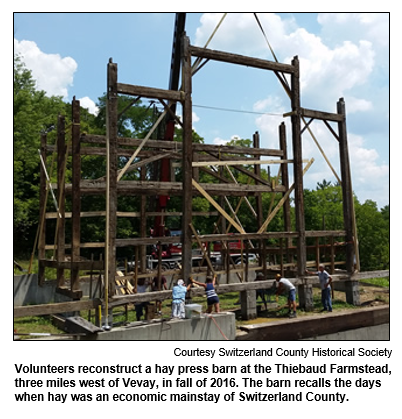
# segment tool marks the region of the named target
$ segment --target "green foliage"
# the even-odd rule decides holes
[[[377,204],[371,200],[367,200],[364,204],[355,205],[355,209],[358,231],[359,245],[361,264],[361,270],[389,269],[389,257],[390,251],[389,230],[390,226],[389,221],[389,206],[384,207],[381,211],[378,211]]]
[[[39,160],[38,150],[40,146],[40,136],[42,132],[49,131],[57,124],[57,118],[58,114],[65,111],[65,105],[59,97],[47,97],[43,91],[37,91],[30,71],[26,69],[20,58],[16,56],[14,60],[14,81],[13,86],[14,100],[13,117],[14,171],[13,175],[14,185],[14,232],[15,250],[19,250],[21,243],[31,242],[37,222],[38,206]],[[54,138],[54,133],[50,133],[49,138]]]
[[[60,97],[49,97],[42,91],[37,91],[31,72],[27,70],[19,57],[14,58],[14,252],[20,255],[31,251],[38,223],[39,203],[38,191],[39,179],[39,158],[40,134],[46,132],[49,145],[55,143],[58,114],[66,114],[66,134],[70,126],[71,105],[64,103]],[[355,197],[355,206],[362,270],[389,269],[389,205],[379,210],[373,201],[367,201],[361,205]],[[314,189],[304,191],[306,230],[343,230],[342,187],[324,180]],[[153,103],[143,103],[127,96],[120,96],[118,103],[118,133],[119,137],[144,138],[161,113]],[[99,98],[99,112],[96,116],[81,108],[81,133],[96,134],[106,134],[106,95]],[[258,231],[257,221],[244,198],[228,197],[229,202],[245,230],[249,232]],[[81,242],[104,242],[104,217],[81,219]],[[96,179],[105,175],[105,158],[101,156],[82,156],[82,175],[84,179]],[[139,218],[125,218],[118,221],[118,237],[135,237],[140,232]],[[82,211],[103,211],[105,207],[105,196],[83,196],[81,200]],[[213,233],[219,217],[194,217],[194,227],[202,234]],[[238,184],[247,184],[250,177],[235,168],[220,167],[217,172],[231,180],[233,176]],[[123,197],[118,200],[118,211],[132,212],[139,211],[140,197]],[[281,194],[263,194],[263,218],[265,219],[281,198]],[[192,210],[202,212],[215,211],[214,207],[203,197],[194,197]],[[284,231],[282,208],[268,226],[268,231]],[[182,197],[173,195],[169,200],[167,211],[178,212],[182,211]],[[199,169],[199,183],[220,182],[217,178],[209,172]],[[159,180],[159,162],[149,166],[145,179]],[[252,147],[252,140],[236,138],[229,142],[229,146]],[[181,228],[181,217],[167,217],[166,221],[169,228]],[[138,180],[140,176],[138,170],[125,174],[125,179]],[[261,175],[264,179],[280,182],[262,167]],[[182,129],[176,127],[174,141],[182,142]],[[193,131],[193,143],[204,143],[203,138]],[[179,166],[175,171],[175,178],[179,183],[182,179],[182,170]],[[127,162],[128,157],[120,157],[118,164],[121,169]],[[163,138],[164,134],[160,128],[151,138]],[[67,165],[66,181],[71,182],[71,169]],[[256,208],[256,197],[249,197],[250,206]],[[67,222],[66,241],[72,239]],[[54,225],[49,224],[49,233],[54,234]],[[225,202],[225,209],[230,214],[229,204]],[[67,199],[66,210],[70,210],[70,203]],[[52,181],[56,181],[56,173],[53,173]],[[148,210],[154,210],[152,201]],[[49,209],[54,209],[49,199]],[[153,220],[148,219],[149,228]],[[253,170],[251,164],[248,169]],[[294,219],[292,207],[291,214]]]
[[[375,202],[368,200],[361,205],[355,197],[355,206],[356,222],[358,233],[360,261],[362,271],[380,269],[389,269],[389,206],[384,207],[380,212]],[[342,191],[340,185],[333,185],[325,180],[317,185],[316,190],[305,190],[304,195],[306,230],[340,230],[344,229],[343,222]]]

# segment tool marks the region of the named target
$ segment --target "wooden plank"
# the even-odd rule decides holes
[[[294,57],[292,61],[292,66],[294,67],[294,71],[291,76],[291,103],[293,115],[291,116],[292,130],[292,138],[293,156],[294,162],[293,166],[295,191],[294,195],[296,222],[296,229],[299,234],[297,241],[297,263],[298,274],[300,275],[304,273],[306,266],[305,231],[304,202],[303,177],[302,148],[300,109],[300,73],[298,57]]]
[[[49,260],[43,259],[39,261],[39,265],[45,267],[53,268],[68,269],[85,270],[89,270],[92,268],[98,270],[103,269],[104,266],[103,261],[65,261]],[[104,244],[101,246],[104,247]]]
[[[93,309],[97,308],[100,304],[100,300],[96,300],[77,301],[73,301],[69,302],[48,304],[39,305],[19,306],[14,306],[14,318],[36,316],[78,311]]]
[[[141,143],[132,155],[126,164],[122,169],[118,171],[117,181],[119,182],[130,166],[139,153],[151,136],[158,126],[162,121],[164,119],[167,112],[166,113],[166,109],[159,117],[158,119],[154,124]]]
[[[72,103],[72,184],[72,239],[71,262],[74,263],[80,259],[80,229],[81,225],[80,221],[81,203],[81,191],[80,187],[81,177],[81,166],[80,143],[80,102],[75,99],[75,96]],[[79,278],[79,270],[72,265],[71,274],[71,291],[80,291]]]
[[[46,230],[46,210],[47,198],[46,177],[44,169],[40,164],[40,174],[39,197],[39,220],[40,220],[38,228],[38,259],[40,260],[45,258]],[[41,134],[41,141],[40,154],[43,160],[46,161],[46,146],[47,138],[46,134]],[[38,279],[39,285],[43,286],[45,279],[45,272],[44,267],[39,266]],[[29,273],[31,273],[32,266],[35,252],[35,248],[34,248],[31,256],[29,268]],[[56,218],[58,215],[56,212]]]
[[[253,165],[272,164],[293,163],[293,160],[232,160],[234,161],[227,160],[222,161],[211,161],[193,162],[192,167],[214,166],[237,165]],[[308,160],[303,160],[304,163],[308,162]]]
[[[354,255],[356,258],[357,270],[360,266],[359,259],[358,241],[354,207],[354,201],[350,165],[347,133],[345,117],[346,112],[344,99],[340,99],[337,104],[338,112],[339,114],[344,116],[344,120],[338,123],[339,139],[339,152],[341,171],[342,200],[343,204],[344,227],[346,232],[345,243],[346,241],[346,269],[350,272],[354,272]]]
[[[66,318],[65,323],[65,328],[67,333],[78,333],[93,334],[101,332],[104,330],[94,325],[94,324],[79,316],[74,316]]]
[[[235,54],[214,50],[192,46],[190,46],[190,51],[192,56],[209,59],[235,64],[242,65],[249,67],[282,72],[286,73],[291,74],[295,71],[294,67],[291,65],[279,63],[274,62],[252,57]]]
[[[121,83],[117,83],[117,93],[154,99],[159,99],[173,101],[183,101],[183,94],[179,91],[167,90],[156,88]]]
[[[162,215],[165,217],[181,217],[183,212],[163,212],[157,211],[147,212],[143,215],[141,215],[141,212],[131,212],[117,211],[116,213],[117,217],[127,218],[150,217],[160,216]],[[80,212],[80,218],[101,217],[107,216],[105,211],[89,211],[87,212]],[[193,212],[193,216],[199,216],[204,217],[215,216],[219,214],[215,211],[210,211],[206,212],[202,211]],[[54,212],[46,213],[46,219],[54,219],[58,218],[58,214]],[[71,218],[72,214],[71,212],[65,212],[65,219]]]
[[[183,186],[181,182],[136,181],[120,181],[116,187],[117,194],[136,195],[142,193],[148,195],[170,195],[181,196],[183,193]],[[241,184],[231,184],[229,192],[227,184],[207,183],[199,183],[200,186],[211,195],[217,195],[244,196],[253,195],[257,193],[276,192],[285,192],[284,185],[277,185],[273,188],[265,185]],[[82,194],[94,195],[106,193],[106,182],[81,181],[80,187]],[[72,185],[66,185],[66,192],[71,193],[72,189]],[[51,184],[57,190],[58,184]],[[194,188],[195,193],[198,189]]]
[[[57,243],[57,261],[63,261],[65,257],[65,187],[66,157],[65,126],[65,117],[59,114],[57,128],[57,174],[58,184],[62,185],[58,191],[59,217],[56,218],[56,235],[55,244]],[[65,282],[64,273],[64,269],[58,267],[57,272],[57,281],[58,287],[63,287]]]
[[[284,204],[289,197],[290,194],[295,190],[296,186],[294,183],[289,189],[283,196],[281,200],[280,200],[275,208],[269,215],[261,227],[258,231],[260,233],[266,230],[267,227],[279,210]],[[311,166],[314,161],[313,157],[306,166],[303,171],[302,175],[304,176],[304,175]]]
[[[301,116],[321,120],[336,122],[342,122],[345,120],[345,116],[340,114],[319,111],[303,108],[301,108]]]
[[[208,152],[226,154],[260,156],[283,157],[283,151],[276,149],[272,149],[262,148],[256,149],[248,147],[231,146],[225,145],[201,144],[193,143],[193,151],[200,152]],[[153,140],[147,143],[146,148],[151,149],[172,150],[181,152],[183,145],[181,142],[160,140]],[[106,144],[106,137],[102,135],[81,134],[81,143],[98,144]],[[118,146],[138,147],[144,139],[138,139],[123,137],[119,137],[117,141]],[[47,146],[49,151],[52,151],[52,145]]]
[[[192,267],[192,232],[190,226],[192,222],[192,198],[193,194],[192,185],[193,174],[192,165],[193,156],[192,125],[192,85],[191,56],[189,50],[190,40],[184,33],[181,38],[182,48],[182,73],[184,93],[183,114],[183,153],[182,160],[183,178],[182,185],[183,195],[183,205],[182,209],[183,213],[182,220],[182,274],[183,280],[187,283],[191,275]]]
[[[117,172],[118,168],[117,151],[117,139],[118,135],[117,120],[118,109],[117,80],[117,64],[110,61],[107,67],[107,128],[107,140],[106,144],[107,148],[106,191],[106,234],[105,241],[106,245],[105,250],[105,294],[106,302],[108,301],[108,297],[114,294],[114,288],[115,284],[114,280],[116,269],[116,243],[117,219],[116,215],[117,209]]]
[[[220,213],[223,217],[229,221],[229,222],[235,229],[241,233],[245,233],[244,229],[229,216],[226,212],[199,184],[193,179],[192,182],[193,186],[212,204]],[[227,189],[227,185],[222,185],[226,186]]]

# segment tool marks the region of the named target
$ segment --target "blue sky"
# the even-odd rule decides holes
[[[352,167],[353,188],[360,202],[370,199],[376,202],[380,208],[389,203],[389,13],[258,13],[259,19],[279,61],[289,63],[295,55],[299,56],[301,67],[301,91],[302,107],[336,113],[336,103],[342,96],[346,101],[349,148]],[[168,88],[174,20],[174,13],[14,13],[14,51],[23,55],[27,67],[31,69],[40,89],[46,90],[49,94],[63,96],[68,102],[74,96],[95,113],[97,99],[106,91],[106,66],[110,57],[119,65],[119,82],[162,88]],[[221,63],[210,62],[193,77],[194,129],[209,143],[223,143],[234,137],[251,138],[254,131],[260,131],[262,147],[278,148],[277,126],[284,120],[282,114],[290,111],[290,102],[273,73]],[[274,60],[252,13],[228,13],[210,44],[209,48]],[[203,47],[221,18],[223,13],[187,13],[186,30],[192,44]],[[337,181],[308,133],[303,138],[303,158],[315,157],[315,161],[305,178],[305,187],[312,188],[323,179]],[[337,143],[324,124],[317,121],[312,124],[312,131],[337,172],[339,168]],[[203,106],[239,110],[235,112],[212,110]],[[274,174],[278,166],[270,169]]]

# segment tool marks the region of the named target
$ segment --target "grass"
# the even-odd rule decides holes
[[[283,317],[287,317],[288,310],[286,306],[287,302],[286,296],[279,296],[276,306],[275,296],[271,296],[271,303],[269,303],[267,311],[259,311],[258,319],[250,321],[242,321],[240,314],[240,296],[239,292],[234,292],[220,295],[220,309],[222,312],[227,311],[231,311],[235,312],[238,325],[274,320]],[[39,317],[27,317],[14,319],[14,330],[18,333],[39,333],[62,334],[62,331],[52,324],[51,316],[41,316]],[[123,308],[116,308],[114,311],[114,322],[128,323],[136,321],[135,305],[129,305],[127,311]],[[335,297],[332,302],[334,311],[345,309],[358,309],[358,307],[348,304],[342,299],[344,293],[335,291]],[[389,278],[373,278],[364,280],[364,284],[372,285],[384,288],[389,288]],[[321,293],[319,289],[313,287],[313,313],[320,311],[322,307],[321,300]],[[162,315],[157,318],[169,319],[171,312],[171,300],[165,300],[162,304]],[[193,303],[202,305],[203,312],[207,309],[206,297],[193,297]],[[311,315],[311,312],[304,312],[298,309],[298,317],[302,317],[307,315]],[[26,270],[29,265],[29,261],[23,261],[19,264]],[[377,300],[383,302],[387,302],[386,297],[378,296]],[[88,311],[80,313],[83,318],[88,319]],[[94,309],[91,313],[92,322],[95,317]],[[258,305],[262,304],[259,298],[257,302]],[[17,269],[16,274],[22,274]],[[34,268],[38,265],[34,263]]]
[[[385,288],[389,288],[390,284],[389,277],[385,277],[387,278],[376,278],[366,279],[362,281],[363,283],[377,286]]]
[[[18,334],[39,333],[61,334],[65,333],[52,324],[51,318],[48,316],[41,316],[39,317],[23,317],[14,319],[14,332]],[[21,336],[21,338],[28,338],[28,336]]]

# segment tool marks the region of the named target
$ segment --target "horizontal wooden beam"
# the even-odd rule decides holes
[[[319,111],[303,108],[301,108],[301,116],[308,118],[311,118],[321,120],[337,122],[342,122],[345,120],[345,116],[340,114],[335,113],[331,113]]]
[[[68,269],[91,270],[89,269],[99,270],[104,268],[104,261],[65,261],[49,260],[43,259],[39,261],[39,265],[43,267],[54,268]],[[53,249],[55,246],[50,247]]]
[[[152,195],[171,195],[180,196],[182,193],[182,182],[138,181],[120,181],[117,185],[117,194],[135,195],[139,194]],[[212,196],[252,196],[260,193],[275,192],[286,192],[284,185],[277,185],[273,188],[266,185],[240,184],[230,184],[230,190],[227,184],[204,183],[199,185]],[[81,194],[85,194],[92,195],[105,193],[106,189],[106,182],[82,181],[80,185]],[[72,189],[71,183],[65,186],[67,193],[71,193]],[[198,195],[198,191],[193,187],[194,195]],[[52,184],[53,189],[57,189],[57,184]]]
[[[274,164],[293,163],[293,160],[236,160],[230,161],[232,160],[217,161],[203,161],[193,162],[192,167],[216,166],[221,166],[246,165],[248,164],[253,165]],[[303,160],[304,164],[310,160]]]
[[[338,122],[342,122],[345,120],[345,116],[340,114],[313,110],[304,108],[300,108],[300,116],[302,117],[315,119],[327,121]],[[289,112],[284,114],[283,113],[283,117],[289,117],[295,114],[293,113],[295,112]]]
[[[183,94],[179,91],[167,90],[142,86],[126,84],[121,83],[117,83],[117,93],[154,99],[159,99],[173,101],[183,101]]]
[[[190,46],[190,52],[192,56],[209,59],[211,60],[230,63],[233,64],[243,65],[249,67],[281,72],[291,74],[295,72],[295,67],[291,65],[274,62],[257,58],[235,54],[214,50],[192,46]]]
[[[79,301],[75,301],[59,303],[46,304],[23,306],[14,306],[14,318],[35,316],[46,315],[69,312],[94,309],[98,307],[102,303],[98,298],[93,300]]]
[[[208,144],[202,144],[194,143],[192,147],[194,151],[201,152],[211,152],[225,154],[236,154],[243,155],[262,156],[283,157],[283,151],[278,149],[256,148],[235,146]],[[160,140],[151,140],[146,144],[145,148],[150,149],[154,148],[157,149],[177,151],[181,151],[183,145],[181,142]],[[87,134],[83,134],[81,137],[81,143],[96,144],[106,144],[106,136]],[[117,139],[118,146],[137,147],[140,145],[143,140],[139,139],[127,138],[123,137]],[[53,150],[52,146],[48,146],[47,149],[51,152]]]
[[[154,217],[158,216],[169,217],[181,217],[183,212],[168,212],[156,211],[154,212],[146,212],[145,215],[147,217]],[[81,218],[102,217],[106,216],[106,211],[93,211],[91,212],[81,212],[80,215]],[[143,215],[139,212],[127,212],[117,211],[117,217],[126,218],[138,218]],[[191,212],[193,216],[203,216],[201,217],[217,216],[219,212],[215,211],[204,212],[200,211]],[[46,214],[46,219],[57,219],[59,214],[55,212],[51,212]],[[67,211],[64,215],[64,218],[68,219],[72,217],[72,213]]]
[[[298,238],[298,232],[272,232],[258,233],[254,232],[241,234],[240,233],[199,235],[199,237],[203,242],[226,241],[234,241],[241,240],[245,241],[250,240],[258,240]],[[181,242],[182,240],[181,236],[165,236],[161,237],[148,237],[142,238],[116,239],[116,247],[122,247],[148,245],[154,245],[160,242],[162,244],[167,244]],[[337,230],[333,231],[306,231],[306,237],[344,237],[346,233],[342,230]],[[100,248],[104,247],[104,242],[95,242],[93,243],[81,243],[80,248]],[[45,246],[46,250],[58,249],[54,244],[49,244]],[[65,247],[67,249],[71,248],[71,244],[66,244]],[[218,213],[213,212],[212,215],[217,215]],[[195,237],[192,241],[195,242]],[[317,246],[311,246],[315,248]]]

